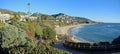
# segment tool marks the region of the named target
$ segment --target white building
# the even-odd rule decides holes
[[[28,15],[20,15],[20,21],[26,21],[26,18],[28,18]]]
[[[1,14],[1,11],[0,13],[0,22],[1,20],[4,24],[5,22],[5,21],[10,19],[10,14]]]
[[[21,15],[20,17],[20,21],[26,21],[27,18],[31,20],[33,20],[37,19],[37,17],[31,16],[30,17],[27,15]]]
[[[0,11],[0,22],[1,20],[4,24],[5,22],[5,21],[10,19],[11,15],[9,14],[2,14]],[[31,20],[33,20],[37,19],[37,17],[31,16],[30,17],[27,15],[20,15],[20,21],[26,21],[27,18]]]
[[[37,17],[31,16],[29,18],[30,20],[34,20],[38,18]]]

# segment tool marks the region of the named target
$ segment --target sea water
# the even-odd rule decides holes
[[[102,23],[98,24],[94,24],[88,25],[81,27],[82,26],[70,29],[70,33],[75,36],[76,36],[77,39],[81,40],[81,39],[86,41],[87,42],[95,42],[106,41],[111,42],[116,38],[119,36],[120,36],[120,23]]]

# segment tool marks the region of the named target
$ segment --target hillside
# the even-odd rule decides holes
[[[66,23],[69,24],[75,24],[88,23],[96,23],[96,22],[84,17],[72,16],[66,15],[68,14],[60,13],[51,15],[38,13],[34,13],[30,15],[33,16],[38,17],[44,20],[53,20]],[[3,14],[11,14],[9,15],[13,14],[12,15],[16,13],[19,13],[21,15],[26,15],[26,13],[22,12],[16,12],[11,10],[5,9],[1,9],[0,7],[0,12]]]
[[[0,7],[0,12],[3,14],[7,14],[5,13],[9,14],[13,14],[15,12],[7,9],[1,9]]]
[[[0,8],[1,15],[2,14],[8,14],[12,15],[17,12],[11,10],[5,9]],[[22,12],[18,12],[25,15],[27,13]]]
[[[26,13],[22,12],[17,12],[5,9],[0,9],[1,14],[0,19],[0,38],[1,36],[0,45],[1,49],[0,50],[3,50],[0,53],[5,54],[3,53],[18,54],[18,52],[23,53],[27,53],[29,54],[38,52],[37,54],[41,53],[42,54],[70,54],[69,52],[55,48],[54,49],[51,45],[55,43],[56,41],[56,35],[57,35],[54,28],[57,26],[55,25],[59,26],[63,26],[79,24],[86,23],[95,23],[95,22],[86,18],[80,17],[76,17],[67,15],[62,13],[51,15],[38,13],[34,13],[29,16]],[[4,18],[5,16],[7,19],[7,20]],[[8,15],[10,16],[6,16],[6,14]],[[11,16],[13,17],[8,17]],[[4,19],[4,23],[3,21]],[[5,51],[6,50],[8,51]],[[34,51],[35,50],[37,51]]]
[[[59,13],[57,14],[52,15],[55,19],[59,21],[59,20],[63,20],[67,23],[75,24],[88,23],[94,23],[96,22],[89,19],[82,17],[70,16],[63,13]]]

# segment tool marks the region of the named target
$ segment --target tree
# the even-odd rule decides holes
[[[28,5],[28,14],[30,17],[30,3],[26,4]]]
[[[40,25],[36,25],[35,29],[35,33],[37,36],[42,35],[43,35],[42,29]]]
[[[48,40],[49,39],[55,39],[56,32],[52,29],[50,27],[46,27],[43,31],[43,38]]]

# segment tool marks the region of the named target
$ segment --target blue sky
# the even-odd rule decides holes
[[[43,13],[46,14],[51,14],[64,13],[68,15],[75,16],[79,16],[88,18],[92,20],[103,22],[109,22],[120,23],[120,0],[0,0],[0,8],[9,9],[9,10],[18,11],[27,12],[27,3],[30,2],[31,4],[31,11],[32,13],[37,12]]]

